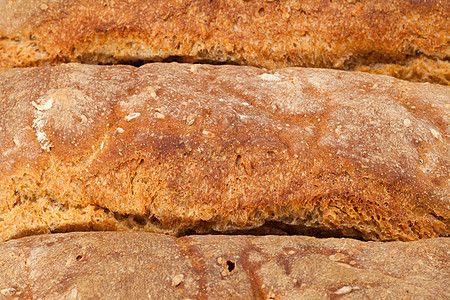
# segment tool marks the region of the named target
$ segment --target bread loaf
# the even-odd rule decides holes
[[[430,239],[407,243],[397,242],[388,243],[364,242],[348,239],[319,239],[310,237],[264,236],[192,236],[177,238],[155,234],[113,232],[107,233],[91,232],[46,235],[29,237],[0,244],[0,298],[5,295],[4,299],[92,299],[293,299],[447,299],[450,295],[449,238]]]
[[[409,80],[437,82],[448,85],[450,81],[450,22],[450,7],[446,1],[436,0],[397,0],[393,1],[381,0],[351,1],[345,0],[267,1],[221,0],[217,1],[201,0],[177,1],[173,0],[155,1],[140,0],[134,1],[90,1],[84,0],[62,1],[33,0],[27,1],[0,0],[0,67],[25,66],[71,62],[102,64],[131,63],[138,64],[151,61],[174,60],[185,62],[204,62],[244,64],[268,68],[276,68],[296,66],[334,68],[349,70],[359,70],[391,75]]]
[[[412,240],[429,237],[448,236],[450,232],[449,221],[449,110],[450,88],[439,85],[410,83],[390,77],[356,72],[292,68],[270,71],[249,67],[153,63],[137,68],[129,66],[95,66],[75,64],[24,69],[11,69],[0,74],[0,200],[0,240],[38,233],[79,230],[140,230],[176,234],[217,232],[286,233],[355,237],[370,240]]]

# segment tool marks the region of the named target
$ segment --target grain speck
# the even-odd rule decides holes
[[[5,296],[11,296],[15,295],[17,291],[16,290],[15,288],[7,288],[0,290],[0,293],[4,295]]]
[[[282,79],[279,76],[271,74],[264,73],[259,76],[262,80],[269,81],[279,81]]]
[[[189,126],[193,125],[193,124],[195,121],[195,117],[193,115],[189,115],[186,120],[186,124]]]
[[[180,285],[184,278],[184,275],[183,274],[179,274],[175,276],[172,279],[172,286],[176,287],[176,286]]]
[[[124,129],[123,129],[119,127],[115,130],[114,135],[124,133]]]
[[[334,293],[336,294],[345,294],[349,293],[354,289],[350,286],[345,286],[341,288]]]
[[[155,118],[160,119],[164,119],[165,117],[165,115],[159,112],[156,112],[154,115]]]
[[[431,127],[430,131],[432,134],[436,139],[440,139],[440,133],[436,130],[432,128]]]
[[[345,255],[341,253],[337,253],[333,255],[328,256],[330,257],[328,258],[333,261],[340,261],[344,259],[345,259]]]
[[[142,115],[139,113],[132,113],[130,114],[126,116],[125,115],[125,120],[128,121],[129,121],[136,118],[140,117]]]
[[[156,98],[156,96],[157,96],[155,91],[153,87],[151,86],[150,85],[147,89],[151,97]]]

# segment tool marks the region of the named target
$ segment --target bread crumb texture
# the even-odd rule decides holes
[[[206,62],[250,65],[272,69],[276,68],[300,66],[356,70],[389,75],[409,80],[435,82],[448,85],[450,81],[450,21],[450,7],[445,0],[402,0],[390,1],[384,0],[350,1],[346,0],[264,1],[223,0],[153,1],[88,1],[84,0],[64,1],[31,0],[27,1],[0,0],[0,68],[33,66],[71,62],[99,64],[139,64],[152,61]]]
[[[0,74],[0,241],[38,233],[80,230],[116,230],[160,232],[175,235],[194,233],[246,233],[304,234],[353,237],[369,240],[411,240],[450,235],[449,168],[450,164],[449,133],[450,87],[434,84],[411,83],[390,77],[364,73],[317,69],[288,68],[272,71],[250,67],[197,65],[193,73],[191,64],[153,63],[139,67],[68,64],[53,67],[15,68]]]
[[[0,278],[0,292],[6,299],[17,297],[24,299],[118,299],[125,299],[131,295],[137,299],[332,299],[445,299],[450,292],[448,259],[450,246],[450,238],[436,238],[405,243],[397,242],[383,243],[331,238],[323,239],[301,236],[224,236],[218,235],[192,236],[177,238],[160,234],[117,232],[79,232],[36,236],[0,243]],[[334,261],[327,258],[338,253],[343,259]]]

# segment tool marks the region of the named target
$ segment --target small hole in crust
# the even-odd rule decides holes
[[[81,255],[77,255],[76,258],[77,261],[81,261],[83,258],[83,256]]]
[[[258,11],[258,14],[262,17],[266,16],[265,15],[265,11],[264,8],[260,8]]]
[[[235,263],[233,261],[227,260],[226,262],[228,271],[231,272],[235,269]]]
[[[235,165],[236,163],[236,167],[239,167],[241,163],[242,158],[241,155],[237,155]]]

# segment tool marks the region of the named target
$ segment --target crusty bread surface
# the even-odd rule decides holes
[[[156,234],[113,232],[91,232],[87,233],[70,233],[36,236],[0,243],[0,298],[9,299],[136,299],[347,299],[447,299],[450,295],[449,238],[430,239],[406,243],[400,242],[383,243],[358,241],[351,239],[322,239],[300,236],[266,236],[262,237],[246,236],[191,236],[179,238]]]
[[[28,1],[0,0],[0,67],[29,66],[75,62],[102,64],[131,63],[138,64],[151,61],[174,60],[186,62],[198,62],[231,63],[269,68],[300,66],[358,70],[390,75],[409,80],[437,82],[448,85],[450,81],[450,21],[450,7],[445,0],[394,1],[382,0],[350,1],[346,0],[266,1],[221,0],[181,1],[172,0],[156,1],[139,0],[133,1],[89,1],[85,0],[63,1],[32,0]]]
[[[95,66],[75,64],[10,70],[0,73],[0,181],[0,241],[38,233],[80,230],[140,230],[176,234],[218,232],[287,233],[353,237],[370,240],[412,240],[449,235],[449,132],[450,88],[441,85],[411,83],[386,76],[332,70],[291,68],[269,71],[252,67],[154,63],[137,68],[129,66]]]

